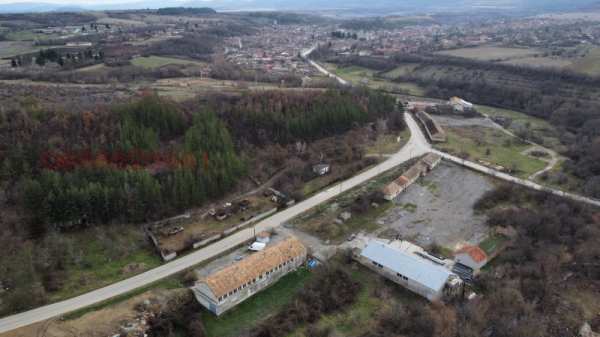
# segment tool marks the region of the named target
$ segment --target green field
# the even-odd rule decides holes
[[[377,71],[362,67],[357,66],[343,67],[339,67],[333,64],[326,64],[325,67],[344,79],[356,85],[365,85],[374,89],[380,89],[388,91],[402,91],[409,95],[422,96],[425,94],[424,89],[415,84],[404,82],[397,83],[392,81],[395,77],[391,77],[385,76],[386,74],[379,76]]]
[[[283,277],[275,284],[238,305],[230,311],[219,317],[217,317],[207,311],[202,311],[202,320],[205,326],[208,337],[235,337],[240,335],[240,333],[257,325],[263,319],[275,313],[292,300],[295,295],[312,276],[311,272],[303,268]]]
[[[479,244],[479,247],[489,256],[494,255],[498,250],[507,240],[507,238],[503,236],[497,235],[490,235]]]
[[[29,53],[38,51],[41,48],[37,46],[33,46],[31,42],[23,41],[0,41],[0,58],[4,58],[11,57],[21,54]]]
[[[495,165],[500,165],[507,169],[515,170],[514,175],[523,178],[527,178],[532,174],[541,170],[546,166],[545,162],[528,156],[521,153],[532,146],[522,143],[517,139],[509,136],[498,130],[488,128],[470,127],[450,127],[446,129],[448,137],[448,142],[437,146],[444,151],[460,155],[467,155],[470,160],[475,161],[480,160],[489,162]]]
[[[507,64],[532,67],[555,68],[562,69],[571,66],[572,61],[566,58],[554,57],[526,57],[522,58],[517,58],[504,61],[500,62]]]
[[[30,30],[24,30],[22,31],[16,31],[6,34],[6,39],[14,41],[27,41],[46,40],[59,38],[61,36],[58,34],[50,34],[36,33]]]
[[[152,251],[146,242],[143,234],[139,228],[133,227],[128,228],[123,225],[123,229],[90,229],[79,233],[67,234],[68,239],[73,241],[73,251],[79,255],[80,261],[76,264],[67,265],[62,281],[61,290],[47,294],[51,302],[63,300],[101,287],[131,276],[137,273],[159,266],[162,262],[156,253]],[[140,266],[139,270],[129,273],[124,272],[125,267],[136,263]],[[125,249],[118,254],[115,251],[119,249]],[[100,236],[105,237],[100,240]]]
[[[153,56],[147,57],[139,57],[132,60],[131,63],[136,66],[139,66],[144,68],[151,69],[159,68],[166,65],[170,65],[174,64],[179,65],[202,65],[202,62],[182,59],[169,57]]]
[[[542,144],[540,144],[558,151],[564,150],[559,139],[559,132],[555,127],[546,120],[528,115],[523,113],[511,110],[492,107],[489,106],[477,105],[476,110],[491,117],[502,117],[509,118],[513,121],[511,123],[507,128],[508,130],[517,133],[521,130],[525,129],[532,133],[537,138],[543,140]]]
[[[480,46],[480,47],[456,49],[438,52],[437,54],[458,57],[484,61],[504,60],[511,59],[529,57],[541,53],[537,50],[528,48],[512,48],[488,46]]]
[[[322,316],[316,325],[321,328],[330,328],[332,333],[328,336],[334,336],[355,337],[362,336],[372,331],[372,327],[377,321],[376,313],[384,308],[388,308],[393,305],[399,303],[417,303],[420,305],[426,305],[425,301],[417,296],[405,290],[400,286],[391,283],[383,282],[380,276],[361,266],[348,266],[351,278],[361,284],[361,289],[355,302],[343,311],[328,315]],[[287,337],[311,337],[306,330],[306,326],[300,326],[291,334]],[[377,291],[382,289],[384,286],[389,293],[389,298],[382,298],[374,295]]]
[[[594,76],[600,75],[600,48],[590,48],[584,57],[573,62],[571,68],[575,71]]]
[[[366,151],[366,155],[386,155],[393,154],[399,151],[410,138],[410,130],[407,128],[398,135],[393,134],[389,134],[379,135],[377,139],[372,146],[367,147]],[[398,142],[398,137],[400,137],[400,142]]]

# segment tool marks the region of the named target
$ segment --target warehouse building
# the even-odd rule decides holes
[[[370,240],[362,251],[354,256],[360,263],[390,280],[432,301],[436,301],[455,296],[461,293],[463,284],[462,280],[447,268],[444,261],[428,254],[421,248],[406,241],[393,241],[389,243],[377,240]]]
[[[282,277],[300,267],[306,259],[307,253],[306,247],[295,237],[289,237],[247,257],[208,276],[197,281],[195,285],[191,288],[198,302],[216,315],[220,315],[260,291],[276,282]]]

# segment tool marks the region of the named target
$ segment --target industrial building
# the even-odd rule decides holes
[[[247,257],[208,276],[197,281],[195,285],[191,288],[198,302],[216,315],[220,315],[260,291],[276,282],[282,277],[300,267],[306,259],[307,253],[306,247],[295,237],[289,237]]]
[[[362,251],[354,253],[354,258],[362,264],[390,280],[431,301],[436,301],[461,294],[463,283],[461,279],[447,268],[446,262],[429,254],[420,247],[406,241],[394,241],[388,242],[377,240],[370,240]]]

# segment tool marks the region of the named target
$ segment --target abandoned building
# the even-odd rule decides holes
[[[474,275],[477,275],[482,267],[484,267],[488,261],[488,256],[481,248],[476,246],[467,245],[455,252],[455,262],[471,269]]]
[[[435,301],[456,296],[461,292],[463,284],[462,280],[448,269],[444,261],[427,253],[420,247],[406,241],[392,241],[388,243],[383,241],[371,240],[360,253],[355,252],[354,257],[357,261],[388,279],[431,301]]]
[[[418,111],[415,115],[422,125],[425,130],[429,140],[435,143],[442,143],[447,141],[447,136],[445,132],[442,127],[438,124],[436,120],[430,116],[427,112],[423,111]]]
[[[389,201],[393,200],[420,177],[425,175],[435,168],[440,162],[442,158],[438,155],[433,153],[429,153],[405,172],[398,178],[384,187],[382,190],[385,199]]]
[[[448,103],[452,106],[454,110],[459,111],[463,111],[469,109],[473,109],[473,104],[464,100],[464,99],[455,96],[450,98]]]
[[[307,255],[307,248],[295,237],[289,237],[259,252],[255,253],[200,280],[191,288],[198,302],[216,315],[220,315],[279,280],[283,276],[295,270],[303,264]]]

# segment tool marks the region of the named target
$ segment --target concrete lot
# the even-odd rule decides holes
[[[425,247],[434,243],[453,250],[462,243],[477,244],[484,239],[487,233],[486,220],[485,216],[473,214],[473,205],[485,192],[493,189],[493,185],[489,179],[479,174],[443,161],[433,172],[410,187],[394,201],[398,206],[390,210],[382,217],[378,221],[383,227],[380,235],[387,236],[398,234],[403,238],[414,242]]]

